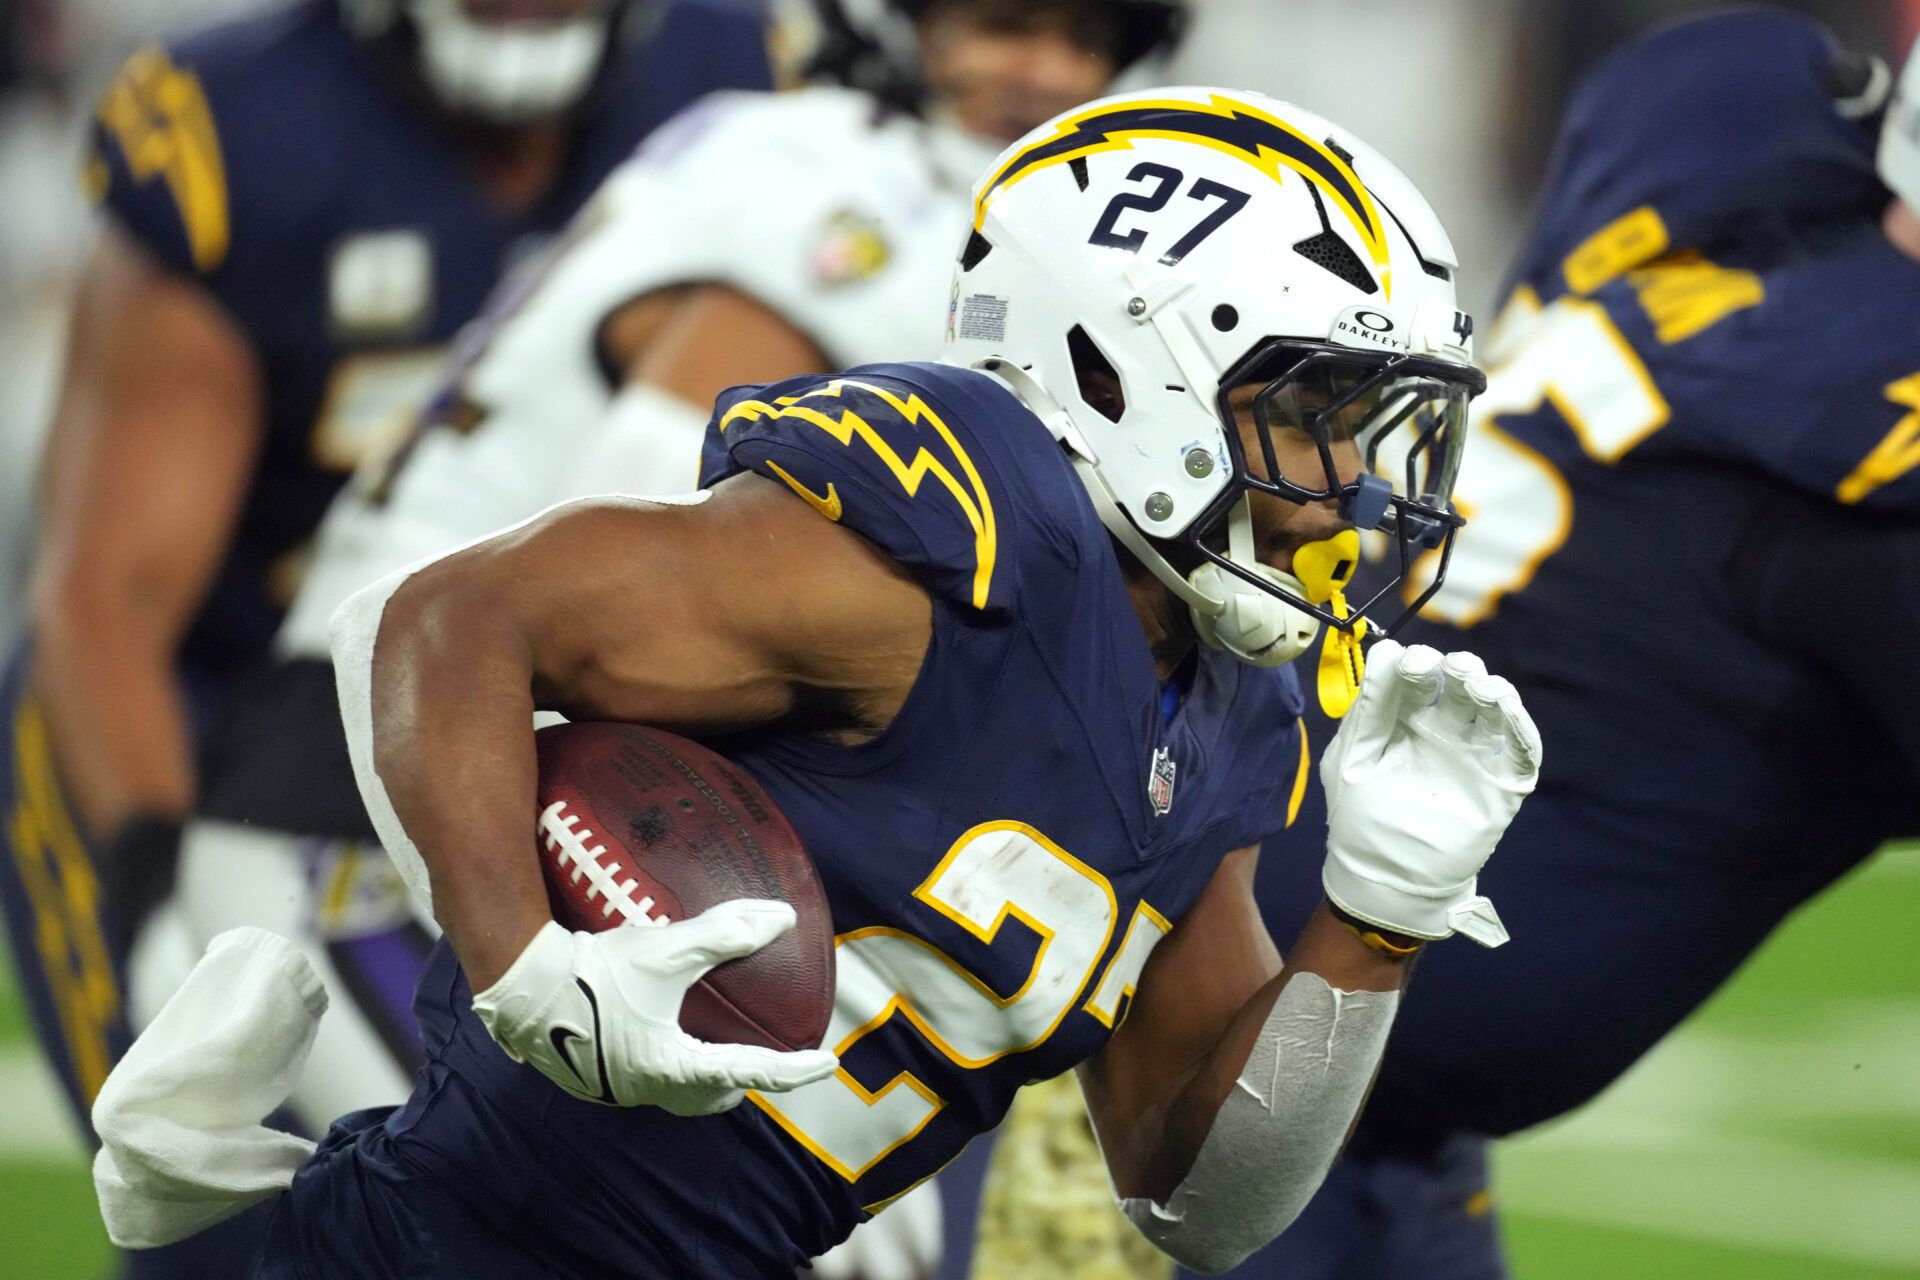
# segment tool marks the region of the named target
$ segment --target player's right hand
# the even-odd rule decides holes
[[[1540,737],[1511,683],[1489,673],[1475,655],[1381,641],[1371,649],[1359,696],[1322,758],[1321,771],[1328,807],[1328,851],[1322,879],[1330,901],[1348,914],[1394,932],[1429,940],[1461,933],[1486,946],[1498,946],[1508,937],[1490,902],[1477,893],[1477,875],[1539,776]]]
[[[793,927],[795,916],[788,903],[744,899],[721,903],[690,919],[657,926],[626,926],[598,933],[570,932],[554,921],[544,925],[500,979],[472,999],[475,1013],[509,1057],[532,1065],[569,1094],[587,1101],[620,1106],[657,1105],[678,1115],[702,1115],[726,1110],[740,1103],[745,1089],[773,1092],[790,1090],[833,1074],[839,1060],[826,1050],[784,1052],[757,1046],[708,1043],[688,1035],[678,1023],[686,991],[717,964],[755,952]]]

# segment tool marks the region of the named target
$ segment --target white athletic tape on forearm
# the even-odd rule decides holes
[[[638,383],[622,388],[600,423],[569,462],[568,473],[556,498],[601,494],[654,495],[684,494],[697,488],[701,452],[712,413],[652,384]]]
[[[1146,1237],[1186,1267],[1209,1274],[1228,1270],[1274,1238],[1296,1218],[1322,1182],[1356,1116],[1379,1061],[1399,1001],[1397,992],[1337,992],[1315,974],[1301,972],[1287,982],[1269,1015],[1239,1077],[1219,1111],[1192,1168],[1164,1206],[1143,1198],[1122,1200],[1121,1209]]]
[[[332,655],[341,710],[354,775],[363,802],[383,846],[415,898],[428,915],[432,914],[430,881],[424,860],[401,824],[374,765],[372,674],[375,644],[386,603],[413,573],[433,561],[425,561],[393,573],[349,597],[332,616],[330,627]]]

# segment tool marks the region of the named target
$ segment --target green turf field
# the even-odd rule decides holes
[[[1920,848],[1886,855],[1792,920],[1727,990],[1597,1103],[1576,1117],[1509,1143],[1500,1155],[1498,1185],[1516,1275],[1522,1280],[1881,1280],[1920,1276],[1920,929]],[[0,982],[0,1276],[55,1280],[92,1280],[105,1274],[107,1254],[83,1160],[61,1129],[64,1118],[28,1046],[10,984]]]

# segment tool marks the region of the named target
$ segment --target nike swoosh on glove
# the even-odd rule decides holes
[[[622,1106],[656,1105],[679,1115],[709,1115],[738,1105],[747,1089],[779,1093],[822,1079],[837,1069],[837,1056],[824,1050],[785,1052],[758,1046],[710,1043],[687,1034],[679,1025],[680,1006],[688,989],[717,964],[755,952],[793,927],[796,916],[786,902],[743,899],[721,903],[692,918],[656,927],[625,926],[598,933],[570,932],[554,921],[543,926],[500,979],[473,998],[474,1011],[506,1054],[539,1070],[566,1092],[585,1101]]]
[[[1329,812],[1328,850],[1322,878],[1327,895],[1341,910],[1391,931],[1427,940],[1462,933],[1485,946],[1498,946],[1509,936],[1490,902],[1477,893],[1477,875],[1538,778],[1542,752],[1539,734],[1510,682],[1488,673],[1476,655],[1381,641],[1371,649],[1359,697],[1323,756],[1320,768]]]

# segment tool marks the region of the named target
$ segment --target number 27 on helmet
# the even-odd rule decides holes
[[[1449,501],[1465,438],[1467,401],[1485,385],[1470,356],[1471,320],[1455,306],[1455,254],[1433,211],[1407,178],[1370,147],[1312,113],[1253,93],[1179,87],[1102,99],[1044,124],[1003,153],[974,188],[973,223],[953,281],[946,360],[1001,376],[1063,441],[1108,530],[1191,608],[1204,639],[1262,665],[1289,660],[1305,649],[1323,621],[1347,631],[1363,616],[1389,634],[1438,587],[1460,518]],[[1338,511],[1340,522],[1386,536],[1392,577],[1351,613],[1332,594],[1352,572],[1351,556],[1312,583],[1259,561],[1252,499],[1257,495]],[[1431,552],[1441,568],[1420,598],[1401,608],[1396,591],[1417,557]]]

